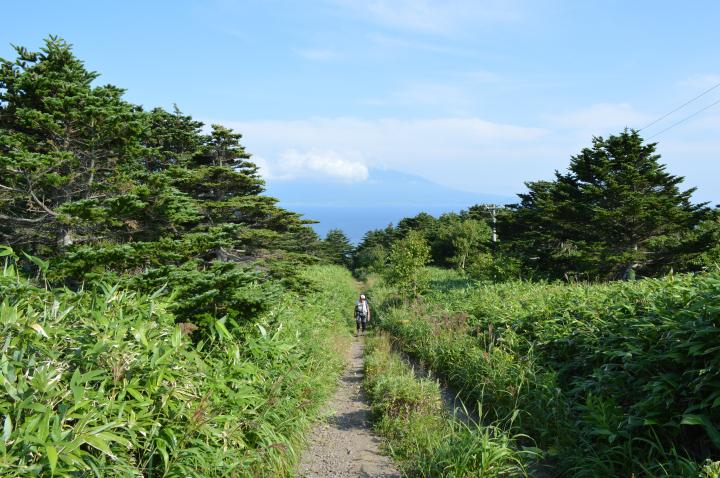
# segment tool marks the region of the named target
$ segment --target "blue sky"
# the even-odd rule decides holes
[[[366,181],[373,168],[387,168],[421,176],[447,186],[470,191],[509,195],[523,191],[523,181],[549,178],[555,169],[565,169],[571,157],[593,137],[644,125],[720,81],[719,29],[720,1],[632,1],[417,0],[217,1],[144,1],[107,2],[47,1],[5,3],[0,11],[5,19],[0,35],[0,57],[12,57],[11,43],[37,48],[46,34],[55,33],[70,41],[89,68],[102,72],[101,81],[126,87],[128,99],[148,107],[177,105],[200,120],[231,125],[244,135],[246,145],[271,180],[286,181],[316,176],[339,182]],[[698,187],[697,200],[719,202],[720,105],[654,138],[671,173],[687,176],[686,185]],[[644,132],[648,137],[719,98],[720,88]]]

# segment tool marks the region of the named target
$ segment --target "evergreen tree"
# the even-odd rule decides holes
[[[350,267],[352,258],[353,247],[350,242],[349,239],[341,229],[332,229],[327,233],[322,245],[323,252],[326,258],[332,262],[346,267]]]
[[[698,227],[696,233],[696,240],[700,245],[699,249],[702,249],[702,253],[692,259],[692,263],[693,269],[700,270],[720,270],[720,209],[714,208],[708,216]]]
[[[390,248],[396,237],[397,233],[391,224],[384,229],[371,230],[367,232],[360,243],[353,252],[352,259],[352,266],[354,271],[361,276],[370,272],[379,272],[385,267],[385,260]]]
[[[592,148],[586,148],[573,157],[567,174],[556,173],[554,182],[541,181],[527,184],[529,192],[521,195],[521,202],[505,226],[505,233],[527,259],[537,258],[538,266],[556,276],[572,273],[583,273],[593,277],[624,278],[639,273],[653,275],[684,263],[687,256],[700,252],[696,246],[688,247],[693,230],[708,213],[705,204],[692,204],[690,199],[694,189],[682,191],[679,187],[684,178],[668,174],[655,151],[656,143],[645,144],[637,131],[626,130],[620,134],[594,138]]]
[[[496,217],[508,214],[508,209],[504,206],[499,206],[488,204],[477,204],[468,208],[468,210],[460,212],[463,219],[472,219],[485,222],[489,225],[492,225],[493,219],[493,210]]]
[[[147,124],[142,141],[145,148],[144,155],[146,162],[146,170],[152,172],[168,170],[171,166],[179,166],[187,164],[192,158],[200,152],[203,145],[202,127],[204,123],[194,120],[190,115],[184,115],[175,104],[173,113],[168,112],[161,108],[155,108],[148,113],[145,118]]]
[[[401,219],[398,223],[395,229],[398,237],[404,237],[411,231],[419,231],[429,242],[435,234],[438,220],[428,213],[422,212],[415,216]]]
[[[299,214],[278,207],[276,199],[262,195],[264,184],[240,142],[241,135],[217,124],[204,134],[202,124],[176,109],[171,113],[158,108],[147,112],[123,99],[123,90],[113,86],[93,86],[99,74],[87,71],[65,41],[51,37],[39,53],[18,46],[16,60],[0,60],[0,242],[54,260],[50,280],[61,280],[70,286],[100,277],[109,282],[129,283],[136,290],[154,292],[164,287],[176,293],[173,308],[179,320],[194,321],[205,331],[211,331],[215,320],[224,316],[231,325],[261,313],[276,297],[280,286],[306,288],[300,279],[301,265],[314,261],[320,245],[319,238]]]
[[[0,221],[0,241],[24,250],[45,254],[62,249],[84,238],[96,236],[96,229],[91,223],[80,227],[67,213],[67,207],[74,204],[76,214],[92,217],[91,203],[98,200],[113,201],[121,210],[125,202],[120,193],[123,186],[138,169],[137,153],[140,148],[139,138],[143,125],[143,117],[139,108],[122,100],[123,90],[113,86],[93,86],[97,73],[88,71],[72,53],[70,45],[61,39],[50,37],[40,52],[31,52],[22,47],[16,47],[17,60],[0,59]]]

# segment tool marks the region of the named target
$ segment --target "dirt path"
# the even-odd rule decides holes
[[[298,477],[305,478],[399,478],[400,475],[390,459],[379,452],[380,441],[370,430],[370,410],[365,398],[362,387],[363,369],[363,343],[361,338],[354,340],[349,351],[348,365],[335,395],[326,407],[327,419],[316,427],[310,439],[309,444],[298,469]]]

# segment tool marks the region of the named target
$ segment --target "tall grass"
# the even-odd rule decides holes
[[[515,439],[494,426],[479,427],[464,423],[452,416],[444,409],[437,382],[424,378],[417,378],[414,373],[391,349],[388,336],[380,335],[367,340],[365,363],[365,383],[371,402],[377,430],[386,438],[389,450],[402,468],[404,476],[416,477],[483,478],[527,476],[525,464],[533,455],[529,452],[518,451]]]
[[[519,282],[500,284],[474,284],[451,273],[434,271],[434,288],[420,303],[402,304],[394,297],[392,288],[380,285],[371,290],[375,304],[385,304],[376,315],[383,327],[400,339],[403,349],[421,359],[463,393],[469,402],[480,401],[485,421],[503,424],[504,429],[530,435],[557,465],[557,472],[572,476],[699,476],[705,459],[716,460],[720,457],[720,331],[720,278],[718,274],[671,276],[664,279],[608,284],[543,284]]]
[[[8,260],[0,278],[0,476],[236,477],[291,476],[305,431],[332,388],[341,367],[340,355],[333,352],[333,336],[347,334],[346,312],[342,306],[354,299],[354,284],[346,271],[333,267],[313,267],[305,275],[317,284],[317,290],[303,298],[287,293],[273,310],[232,334],[220,316],[213,323],[214,335],[206,340],[194,340],[191,324],[177,324],[170,310],[172,298],[159,295],[143,295],[105,283],[80,291],[40,288],[20,276]]]

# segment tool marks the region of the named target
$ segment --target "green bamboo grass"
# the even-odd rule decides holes
[[[201,477],[263,477],[292,476],[304,436],[319,407],[332,390],[343,364],[332,346],[336,336],[348,333],[345,305],[354,299],[355,286],[347,271],[336,267],[312,267],[304,275],[318,286],[316,291],[303,298],[288,293],[269,313],[239,331],[229,332],[222,318],[216,318],[212,339],[195,341],[188,324],[177,324],[169,309],[171,298],[159,295],[142,295],[107,284],[79,291],[37,288],[20,276],[8,260],[0,280],[0,477],[33,476]]]
[[[402,349],[420,359],[455,387],[469,403],[481,402],[484,421],[500,425],[505,431],[530,435],[562,476],[698,476],[715,467],[720,448],[720,273],[672,276],[663,279],[607,284],[550,284],[519,282],[499,284],[476,284],[448,271],[433,271],[433,288],[420,303],[402,304],[391,288],[377,284],[370,292],[374,303],[380,306],[376,316],[383,327],[399,339]]]
[[[444,410],[437,382],[424,378],[416,378],[414,372],[391,350],[389,338],[383,334],[367,339],[365,354],[365,386],[371,402],[376,429],[386,440],[388,450],[401,467],[403,475],[409,477],[485,478],[526,476],[526,463],[534,457],[531,450],[519,451],[516,447],[518,438],[505,433],[493,426],[479,427],[461,422]]]

